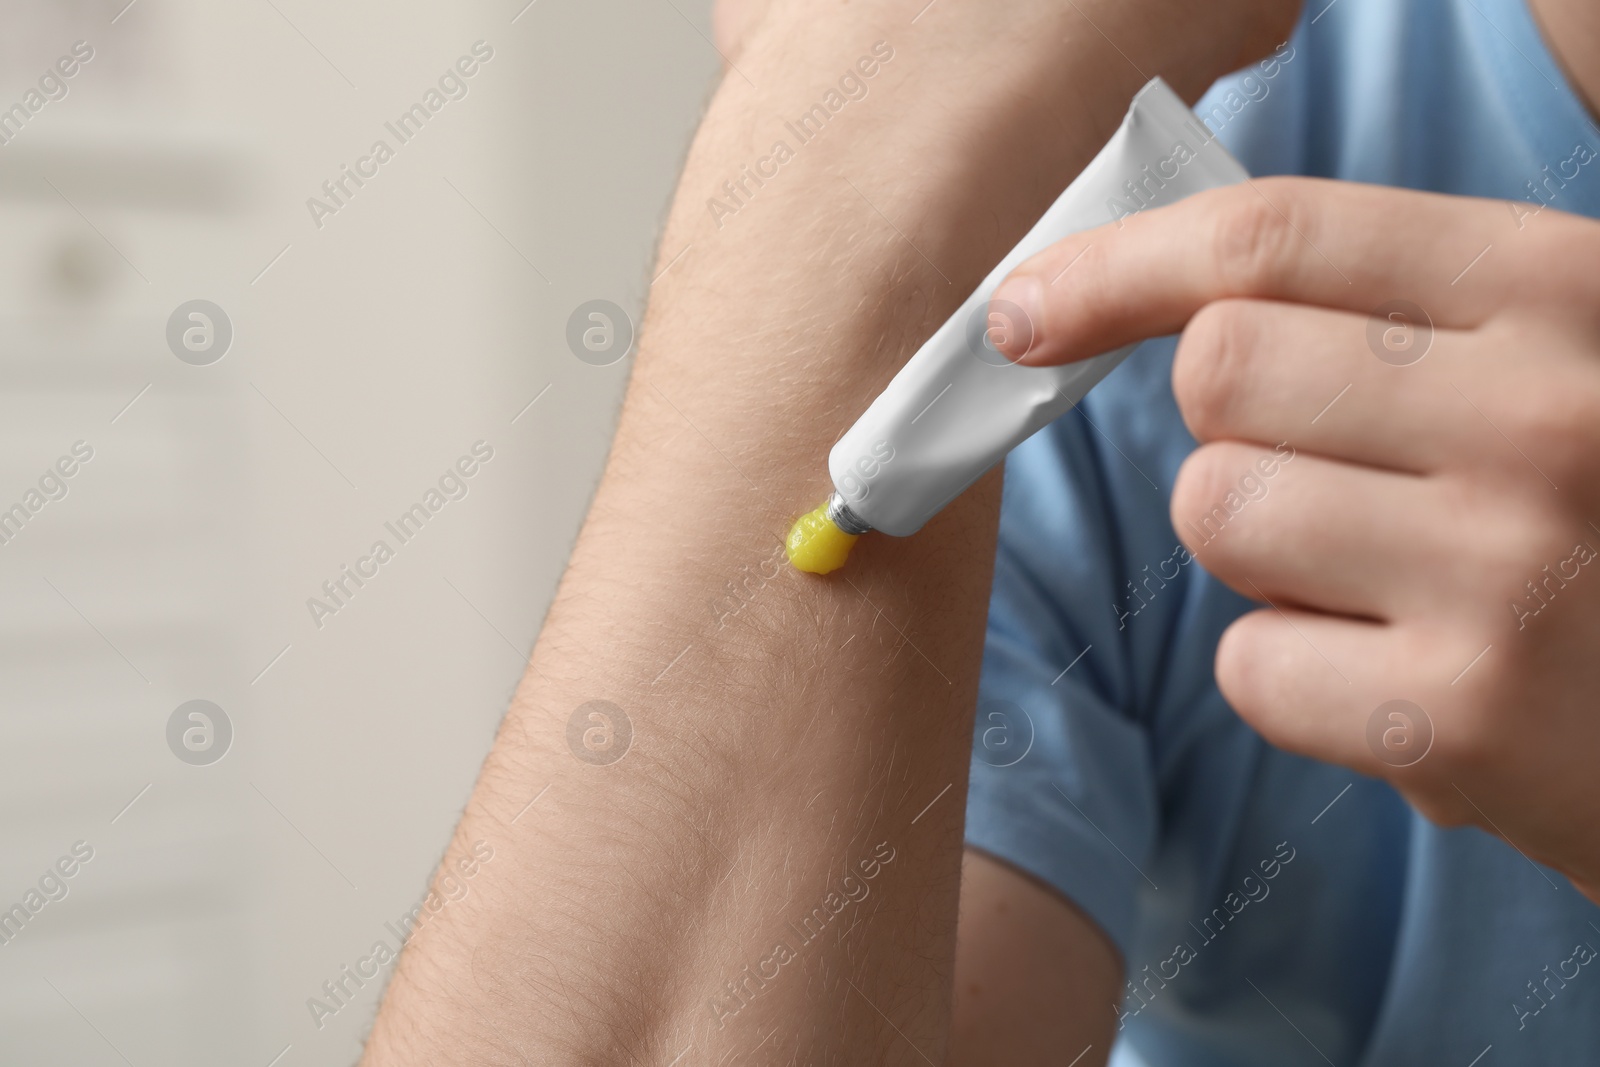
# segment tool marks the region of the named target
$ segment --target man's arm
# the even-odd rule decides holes
[[[607,471],[520,690],[466,810],[448,861],[481,838],[495,853],[470,895],[440,910],[406,950],[368,1046],[367,1063],[503,1063],[944,1062],[948,1053],[964,793],[999,492],[994,478],[974,488],[912,540],[867,539],[842,574],[821,580],[792,573],[775,553],[788,523],[827,493],[825,454],[832,441],[1106,140],[1138,85],[1159,72],[1192,99],[1213,78],[1282,35],[1289,10],[1276,0],[1226,0],[1202,18],[1190,0],[1016,0],[1002,4],[853,0],[849,4],[777,2],[744,44],[697,135],[665,233],[642,345]],[[632,727],[627,755],[603,767],[589,749],[620,745],[622,715]],[[1245,13],[1263,5],[1284,13],[1244,36]]]
[[[1108,934],[1053,889],[978,850],[968,850],[963,868],[949,1063],[957,1066],[1065,1064],[1081,1054],[1076,1067],[1104,1063],[1114,1036],[1114,1005],[1121,1001],[1122,965]]]

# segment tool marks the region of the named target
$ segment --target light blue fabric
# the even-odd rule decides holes
[[[1146,344],[1072,412],[1019,448],[1009,460],[969,801],[968,841],[1056,887],[1102,925],[1123,954],[1130,982],[1121,1036],[1155,1067],[1222,1067],[1600,1064],[1600,961],[1572,963],[1580,943],[1600,950],[1600,912],[1559,876],[1479,830],[1442,831],[1421,820],[1387,785],[1269,748],[1219,697],[1211,672],[1218,634],[1251,605],[1222,587],[1180,550],[1166,510],[1176,469],[1193,446],[1170,394],[1171,340]],[[1531,212],[1544,197],[1557,209],[1600,216],[1600,133],[1565,79],[1520,0],[1312,0],[1277,68],[1253,68],[1220,83],[1197,108],[1254,174],[1297,173],[1507,199]],[[1591,161],[1571,163],[1580,144]]]

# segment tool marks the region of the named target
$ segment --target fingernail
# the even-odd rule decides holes
[[[1044,317],[1044,289],[1039,279],[1031,275],[1017,276],[1013,275],[1002,282],[990,300],[991,341],[1000,352],[1014,360],[1019,360],[1041,342]]]

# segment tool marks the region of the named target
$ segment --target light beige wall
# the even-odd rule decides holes
[[[636,315],[646,296],[654,238],[691,130],[717,76],[706,0],[582,0],[312,3],[307,0],[34,0],[8,7],[0,43],[0,108],[9,107],[78,39],[95,54],[0,152],[0,509],[21,501],[51,463],[82,439],[95,454],[0,552],[0,909],[11,907],[79,840],[95,853],[0,951],[0,1063],[306,1065],[351,1063],[376,1001],[374,981],[318,1029],[306,1001],[370,950],[420,897],[533,640],[603,459],[628,363],[591,367],[567,350],[566,319],[582,301],[607,298]],[[228,354],[208,367],[180,362],[164,337],[170,312],[195,297],[219,304],[235,330]],[[183,763],[168,746],[167,721],[179,704],[199,697],[222,707],[234,731],[226,756],[204,767]],[[403,147],[383,128],[482,39],[494,57]],[[480,439],[495,455],[407,545],[384,529]],[[319,229],[305,201],[383,136],[397,152]],[[397,552],[337,613],[314,626],[306,600],[383,537]]]

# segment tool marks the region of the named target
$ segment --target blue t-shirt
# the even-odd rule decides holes
[[[1148,342],[1073,411],[1019,447],[1008,462],[968,806],[968,842],[1053,885],[1103,927],[1122,954],[1127,977],[1120,1038],[1156,1067],[1222,1067],[1600,1064],[1600,911],[1560,876],[1478,829],[1441,830],[1422,819],[1385,783],[1271,748],[1224,703],[1212,679],[1219,634],[1253,604],[1227,590],[1181,550],[1167,511],[1179,462],[1194,448],[1170,392],[1172,340]],[[1313,0],[1277,63],[1253,67],[1218,84],[1196,109],[1253,173],[1313,175],[1507,200],[1508,216],[1539,207],[1600,216],[1600,134],[1520,0]]]

